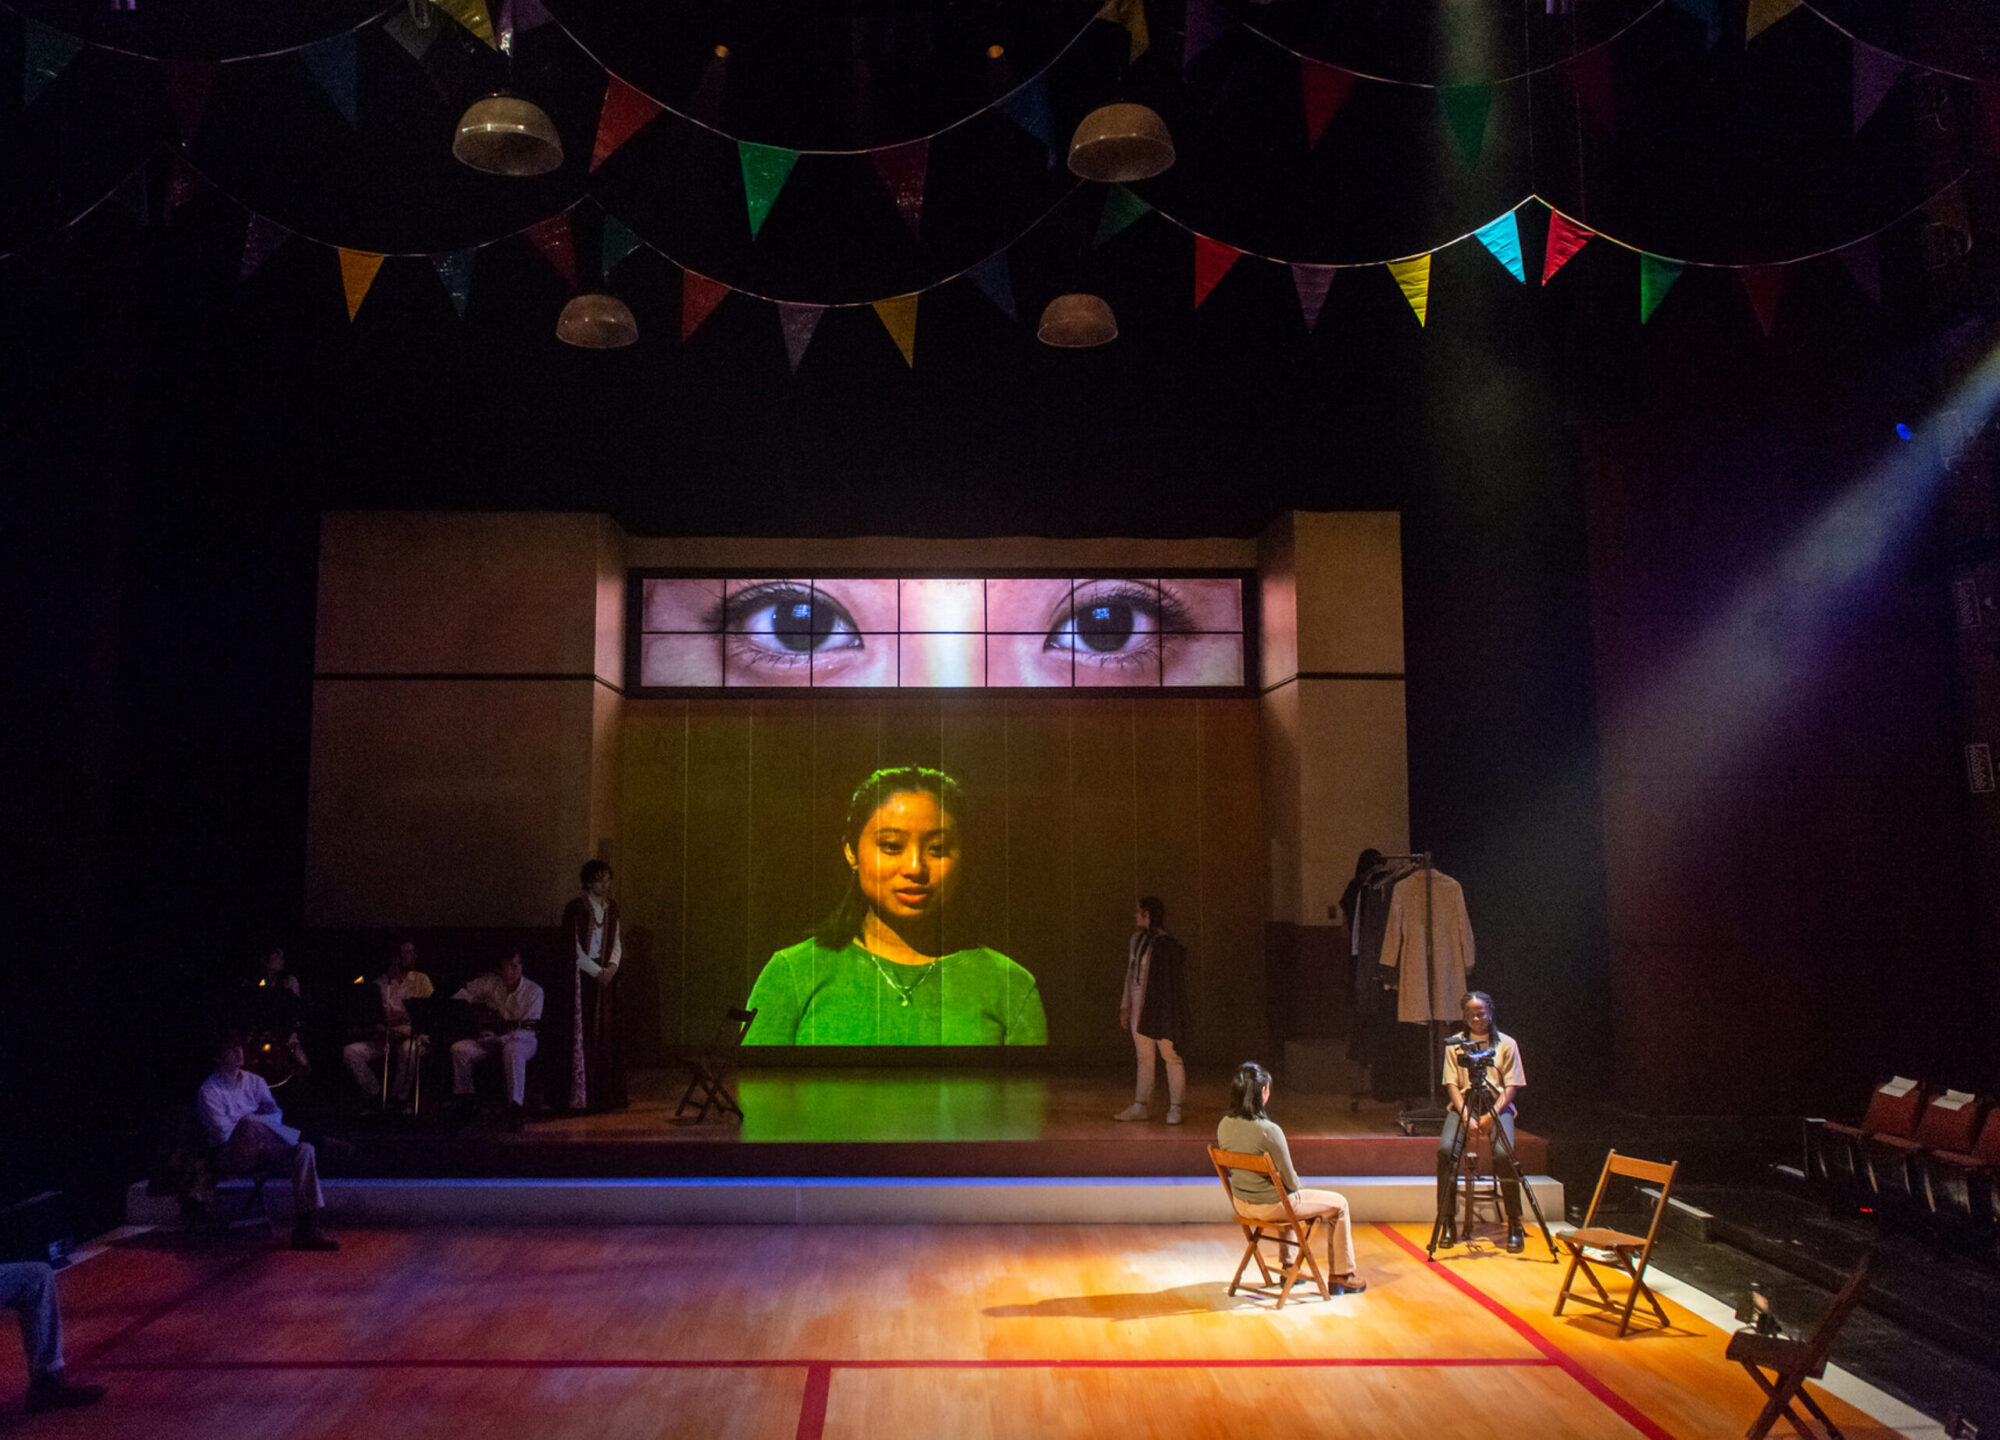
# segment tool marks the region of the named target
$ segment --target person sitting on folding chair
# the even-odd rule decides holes
[[[381,1003],[380,1015],[363,1028],[363,1035],[345,1046],[342,1059],[368,1105],[381,1105],[386,1087],[390,1104],[408,1109],[417,1069],[427,1037],[414,1034],[406,1002],[431,998],[434,992],[432,981],[418,968],[415,942],[403,941],[385,972],[373,982]],[[375,1071],[378,1064],[390,1066],[387,1081]]]
[[[316,1147],[287,1125],[266,1081],[244,1068],[244,1047],[240,1036],[226,1035],[217,1042],[215,1069],[199,1089],[196,1109],[215,1156],[216,1173],[227,1176],[288,1173],[293,1190],[295,1223],[291,1243],[294,1250],[337,1251],[339,1243],[323,1233],[319,1220],[325,1204],[318,1177]]]
[[[1283,1130],[1265,1114],[1273,1083],[1269,1071],[1253,1061],[1242,1064],[1233,1078],[1228,1109],[1218,1126],[1216,1144],[1221,1150],[1270,1156],[1294,1207],[1309,1205],[1331,1207],[1327,1219],[1328,1243],[1328,1273],[1337,1293],[1361,1293],[1368,1283],[1358,1276],[1351,1234],[1348,1203],[1341,1193],[1300,1187]],[[1261,1175],[1232,1170],[1229,1183],[1242,1213],[1255,1219],[1284,1220],[1284,1208],[1272,1183]],[[1292,1257],[1284,1256],[1282,1262],[1289,1271]]]
[[[527,1065],[538,1049],[537,1031],[544,1013],[544,990],[535,982],[524,978],[522,956],[516,951],[491,972],[474,978],[451,998],[470,1004],[475,1035],[458,1041],[451,1046],[455,1103],[468,1113],[474,1103],[474,1065],[484,1057],[499,1057],[508,1093],[508,1129],[517,1133],[524,1128]]]
[[[1490,1134],[1496,1123],[1503,1132],[1508,1152],[1513,1150],[1515,1131],[1514,1099],[1526,1082],[1518,1045],[1512,1037],[1493,1029],[1494,1004],[1489,994],[1475,990],[1461,997],[1462,1035],[1477,1049],[1493,1049],[1494,1059],[1486,1074],[1486,1087],[1493,1101],[1488,1111],[1473,1122],[1478,1135]],[[1455,1215],[1456,1177],[1453,1164],[1460,1128],[1467,1123],[1470,1077],[1462,1046],[1447,1046],[1441,1080],[1450,1099],[1438,1150],[1438,1212],[1441,1222],[1438,1244],[1445,1248],[1457,1243]],[[1510,1175],[1500,1176],[1500,1190],[1507,1223],[1506,1251],[1519,1254],[1525,1247],[1519,1183]]]

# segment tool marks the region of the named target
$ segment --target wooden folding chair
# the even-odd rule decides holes
[[[1804,1388],[1805,1380],[1822,1378],[1832,1342],[1865,1293],[1867,1276],[1873,1252],[1863,1254],[1812,1335],[1806,1339],[1761,1335],[1749,1330],[1731,1336],[1725,1355],[1741,1364],[1767,1395],[1767,1403],[1746,1432],[1746,1440],[1762,1440],[1781,1415],[1789,1419],[1799,1436],[1809,1436],[1813,1433],[1791,1403],[1796,1400],[1816,1419],[1830,1440],[1841,1440],[1841,1434]]]
[[[1643,1278],[1658,1231],[1668,1207],[1670,1190],[1678,1162],[1663,1164],[1623,1156],[1610,1151],[1581,1229],[1556,1237],[1572,1256],[1552,1313],[1559,1316],[1569,1299],[1619,1315],[1618,1336],[1626,1335],[1636,1302],[1643,1296],[1664,1329],[1672,1323]],[[1651,1224],[1643,1236],[1593,1225],[1609,1181],[1616,1174],[1659,1185],[1659,1194]],[[1593,1264],[1592,1250],[1596,1252],[1595,1265],[1611,1267],[1628,1278],[1630,1288],[1622,1306],[1606,1290]],[[1571,1290],[1579,1268],[1597,1294],[1593,1296]]]
[[[680,1058],[690,1071],[690,1079],[673,1117],[676,1122],[698,1124],[706,1121],[712,1111],[718,1119],[732,1115],[741,1120],[743,1113],[730,1086],[743,1038],[758,1012],[733,1007],[725,1011],[724,1018],[707,1048],[685,1054]]]
[[[1311,1252],[1311,1243],[1332,1208],[1294,1207],[1270,1157],[1261,1153],[1232,1152],[1210,1145],[1209,1154],[1230,1201],[1231,1210],[1246,1239],[1246,1248],[1227,1291],[1232,1298],[1240,1289],[1269,1298],[1275,1291],[1278,1309],[1282,1309],[1303,1269],[1308,1272],[1322,1299],[1331,1299],[1331,1290]],[[1270,1180],[1284,1214],[1284,1219],[1261,1219],[1244,1213],[1229,1180],[1232,1169],[1263,1175]],[[1289,1267],[1267,1263],[1260,1246],[1267,1239],[1296,1245],[1295,1257]],[[1260,1284],[1243,1286],[1241,1277],[1254,1260],[1261,1276]]]

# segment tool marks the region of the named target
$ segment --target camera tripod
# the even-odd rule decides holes
[[[1449,1212],[1448,1208],[1456,1205],[1457,1194],[1456,1181],[1469,1139],[1481,1119],[1493,1115],[1493,1094],[1486,1082],[1486,1064],[1468,1063],[1470,1078],[1451,1155],[1452,1190],[1438,1211],[1426,1251],[1427,1261],[1434,1260]],[[1553,1261],[1559,1259],[1557,1248],[1535,1193],[1521,1173],[1514,1147],[1505,1127],[1498,1124],[1497,1119],[1491,1130],[1496,1183],[1511,1179],[1531,1209]]]

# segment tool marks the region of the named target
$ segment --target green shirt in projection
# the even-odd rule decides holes
[[[773,954],[755,983],[747,1005],[758,1013],[742,1043],[749,1045],[995,1046],[1047,1044],[1046,1018],[1033,976],[1007,957],[985,947],[958,951],[923,966],[907,966],[879,959],[856,942],[836,951],[809,939]]]

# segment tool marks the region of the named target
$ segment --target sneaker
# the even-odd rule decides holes
[[[296,1251],[328,1253],[338,1251],[340,1247],[338,1241],[320,1231],[315,1227],[299,1227],[294,1230],[289,1247]]]
[[[1178,1105],[1170,1105],[1166,1113],[1165,1124],[1172,1126],[1183,1124],[1182,1108]]]
[[[1509,1220],[1505,1247],[1508,1253],[1521,1253],[1525,1247],[1525,1237],[1522,1223],[1518,1220]]]
[[[105,1398],[106,1391],[102,1385],[71,1383],[58,1370],[38,1376],[31,1384],[26,1396],[25,1409],[32,1414],[54,1410],[78,1408],[98,1403]]]
[[[1136,1101],[1113,1116],[1114,1121],[1122,1122],[1143,1121],[1149,1119],[1150,1111],[1148,1105]]]
[[[1335,1295],[1364,1293],[1368,1287],[1368,1282],[1357,1275],[1334,1276],[1329,1287]]]

